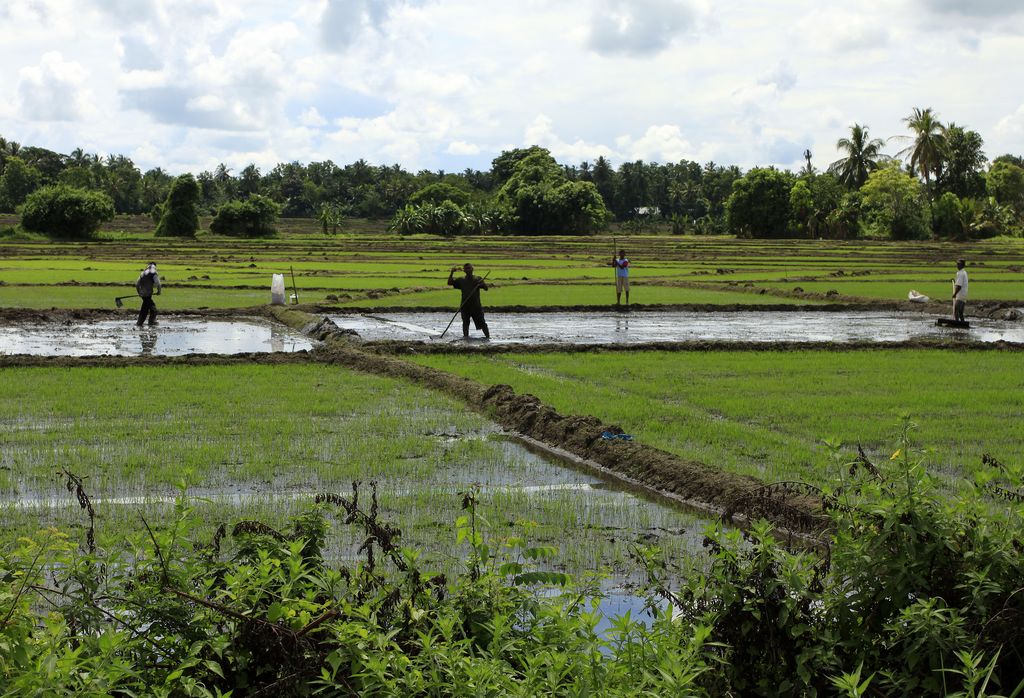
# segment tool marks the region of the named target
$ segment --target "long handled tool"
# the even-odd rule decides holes
[[[456,312],[451,319],[445,329],[438,338],[438,340],[442,339],[467,303],[478,293],[481,286],[486,280],[490,273],[489,271],[481,281],[463,301]]]
[[[613,235],[613,253],[612,257],[613,261],[612,268],[613,266],[613,279],[615,282],[616,293],[617,292],[618,286],[617,275],[618,277],[618,270],[616,262],[616,257],[618,249],[616,239]]]
[[[115,298],[115,304],[117,308],[123,307],[123,301],[124,299],[136,297],[137,293],[132,295],[124,296]]]
[[[294,304],[298,304],[297,288],[295,282],[295,278],[294,271],[293,267],[290,267],[291,274],[293,285],[293,294]]]

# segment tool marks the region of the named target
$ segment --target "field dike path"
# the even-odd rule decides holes
[[[597,464],[603,473],[656,494],[729,519],[738,524],[757,518],[766,518],[794,535],[824,530],[830,520],[821,510],[821,501],[795,487],[771,486],[755,478],[726,472],[708,465],[691,461],[638,442],[602,438],[603,432],[622,433],[622,429],[592,416],[563,415],[530,394],[517,395],[510,386],[502,384],[485,386],[473,380],[363,348],[327,319],[290,309],[270,308],[269,315],[326,343],[314,352],[318,360],[380,375],[403,378],[454,396],[493,419],[504,428],[526,436],[556,450],[570,454],[585,464]]]

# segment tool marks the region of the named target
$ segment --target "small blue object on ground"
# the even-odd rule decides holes
[[[617,440],[632,441],[633,439],[632,435],[620,433],[615,433],[608,431],[602,432],[602,439],[609,440]]]

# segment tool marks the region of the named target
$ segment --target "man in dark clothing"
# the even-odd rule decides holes
[[[480,290],[488,290],[488,286],[482,278],[473,275],[473,266],[467,262],[463,268],[465,276],[457,279],[453,276],[459,267],[452,267],[447,281],[448,285],[460,290],[462,299],[461,310],[463,337],[468,339],[469,333],[469,322],[472,317],[475,328],[483,331],[485,337],[489,339],[489,330],[485,320],[480,297]]]
[[[141,328],[148,315],[148,322],[150,326],[157,325],[156,314],[156,307],[152,297],[154,294],[159,295],[161,291],[161,284],[155,262],[151,262],[141,273],[135,285],[138,295],[143,299],[136,326]]]

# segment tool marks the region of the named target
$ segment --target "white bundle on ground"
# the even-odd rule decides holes
[[[921,294],[915,290],[911,289],[908,293],[908,300],[912,302],[921,302],[919,303],[927,302],[930,300],[928,296]]]
[[[271,304],[276,305],[285,305],[285,284],[283,274],[272,274],[271,297]]]

